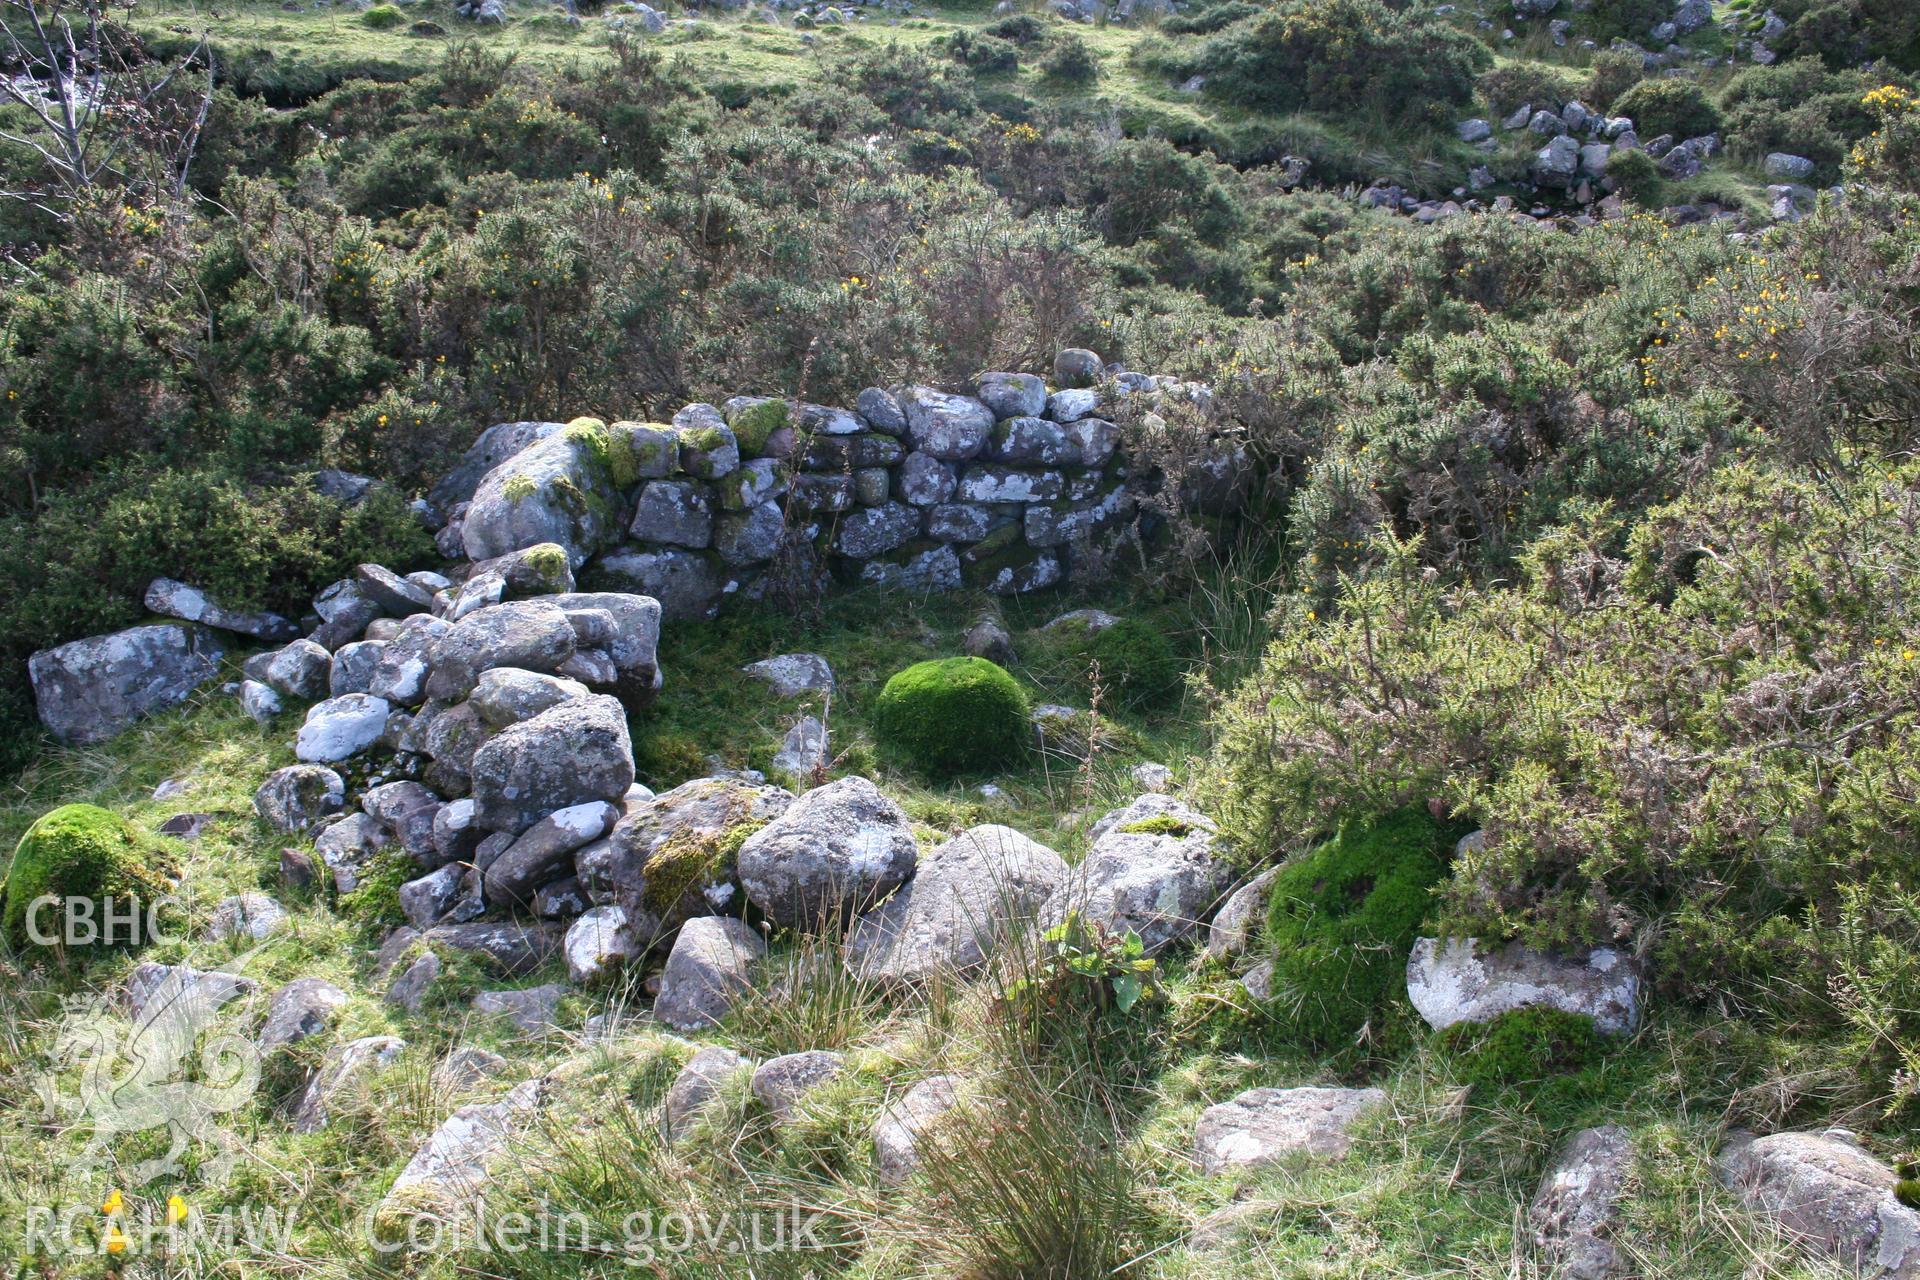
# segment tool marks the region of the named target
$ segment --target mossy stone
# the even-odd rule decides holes
[[[1434,820],[1424,809],[1405,809],[1371,821],[1348,823],[1333,838],[1279,871],[1270,891],[1266,933],[1273,960],[1274,1014],[1297,1036],[1324,1047],[1348,1042],[1390,1001],[1404,1000],[1406,959],[1430,906],[1432,889],[1444,876],[1442,853],[1459,833]]]
[[[15,948],[36,946],[27,929],[33,904],[43,897],[94,902],[94,920],[101,921],[108,906],[121,918],[137,906],[142,912],[167,894],[170,865],[159,844],[141,835],[116,813],[90,804],[69,804],[52,810],[37,820],[21,839],[0,888],[0,929]],[[39,926],[43,933],[57,931],[45,912]]]
[[[787,403],[779,400],[768,400],[751,407],[736,415],[730,424],[743,457],[758,457],[764,450],[770,437],[777,431],[789,425],[789,413]]]
[[[874,705],[873,722],[881,741],[904,752],[924,772],[939,775],[1001,767],[1017,757],[1032,738],[1027,697],[1012,676],[996,664],[978,657],[960,657],[920,662],[891,676]]]

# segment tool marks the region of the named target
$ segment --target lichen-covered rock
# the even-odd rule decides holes
[[[507,667],[550,673],[557,670],[576,649],[576,633],[565,611],[550,598],[498,604],[479,609],[435,637],[427,656],[430,672],[424,689],[428,698],[450,703],[467,699],[485,670]]]
[[[392,707],[384,700],[369,694],[348,694],[318,703],[311,707],[295,741],[295,756],[303,762],[330,764],[346,760],[372,747],[384,733]]]
[[[914,386],[905,389],[900,396],[908,425],[908,437],[914,450],[944,461],[963,461],[979,456],[995,424],[995,414],[986,405],[972,398],[944,393],[928,387]]]
[[[927,509],[926,532],[928,539],[944,543],[974,543],[986,538],[994,528],[994,509],[989,505],[970,503],[940,503]]]
[[[713,542],[716,553],[730,566],[744,566],[762,563],[773,558],[779,551],[786,537],[787,527],[785,514],[778,502],[766,501],[744,511],[725,514],[717,522]]]
[[[630,547],[600,557],[590,566],[588,581],[615,590],[628,591],[657,600],[666,620],[709,618],[715,616],[723,599],[740,585],[717,556],[682,548],[667,547],[652,549]]]
[[[859,414],[873,430],[896,436],[904,435],[908,427],[906,415],[898,399],[891,393],[879,387],[870,387],[861,391],[856,400],[856,408]]]
[[[832,1051],[809,1050],[770,1059],[754,1070],[749,1086],[752,1094],[776,1119],[784,1121],[792,1118],[798,1113],[807,1094],[843,1074],[847,1064],[844,1055]]]
[[[476,875],[472,868],[455,863],[449,863],[425,875],[402,884],[397,892],[402,912],[414,927],[424,930],[442,922],[458,923],[474,919],[485,912],[486,904],[475,884]]]
[[[1029,470],[995,464],[980,464],[966,468],[962,473],[955,491],[957,500],[964,502],[999,503],[1051,502],[1063,498],[1065,491],[1065,476],[1057,470]]]
[[[490,1183],[489,1167],[504,1154],[514,1135],[530,1122],[543,1100],[545,1081],[538,1079],[522,1082],[498,1101],[461,1107],[445,1120],[411,1158],[375,1212],[375,1223],[404,1239],[405,1220],[415,1216],[437,1220],[474,1220]]]
[[[594,903],[621,905],[636,941],[648,949],[664,942],[687,920],[735,906],[734,859],[744,838],[787,811],[795,797],[784,789],[727,778],[697,779],[630,807],[607,840],[579,849],[574,860],[577,873]]]
[[[1149,956],[1193,935],[1205,923],[1231,878],[1231,868],[1213,855],[1211,831],[1197,828],[1180,834],[1151,830],[1128,831],[1122,824],[1101,837],[1042,911],[1042,922],[1052,926],[1073,913],[1114,933],[1138,933]]]
[[[283,696],[309,701],[325,698],[328,694],[332,658],[326,648],[310,639],[297,639],[277,649],[253,655],[242,664],[247,677],[266,685]]]
[[[1042,905],[1066,884],[1070,869],[1057,853],[1006,826],[986,825],[969,829],[920,859],[913,879],[858,922],[845,943],[848,970],[865,979],[892,982],[922,982],[944,973],[962,974],[984,963],[1008,934],[1034,919]]]
[[[917,1083],[900,1098],[884,1107],[872,1130],[875,1152],[875,1169],[882,1186],[897,1186],[907,1181],[921,1163],[920,1141],[934,1126],[960,1104],[961,1076],[945,1074],[929,1077]]]
[[[349,996],[337,986],[316,976],[293,980],[279,988],[269,1000],[267,1016],[254,1042],[263,1054],[290,1046],[325,1031],[336,1013],[348,1003]]]
[[[661,684],[657,653],[663,607],[657,599],[625,591],[568,592],[549,599],[567,615],[580,648],[604,655],[611,662],[617,678],[605,686],[629,706],[638,709],[650,704]]]
[[[738,854],[738,874],[749,899],[777,924],[787,927],[809,927],[859,911],[912,876],[916,855],[912,829],[906,815],[869,780],[855,777],[838,780],[804,795],[775,820],[746,839]]]
[[[463,607],[467,594],[464,588],[455,606],[453,621],[483,603],[498,603],[507,598],[521,599],[574,591],[575,585],[573,567],[565,548],[553,543],[540,543],[473,565],[467,581],[471,585],[483,578],[497,578],[500,587],[487,599],[470,607]]]
[[[275,613],[261,611],[254,612],[231,610],[220,605],[199,589],[177,580],[162,577],[154,579],[148,586],[144,599],[146,608],[156,614],[256,638],[271,643],[283,643],[299,636],[299,626],[290,620]]]
[[[315,849],[333,875],[336,891],[341,894],[350,893],[359,886],[360,871],[389,840],[388,834],[378,822],[364,813],[353,813],[327,827],[315,838]]]
[[[556,925],[477,921],[463,924],[441,924],[421,934],[428,943],[475,957],[507,976],[518,977],[532,973],[561,949],[565,932]]]
[[[482,480],[493,470],[538,442],[564,430],[564,423],[523,421],[496,424],[487,428],[468,449],[460,462],[431,488],[427,498],[438,510],[449,511],[471,500]]]
[[[322,619],[322,625],[308,637],[328,650],[334,650],[351,641],[361,638],[366,628],[382,615],[379,606],[364,594],[355,579],[344,579],[329,585],[313,599],[314,610]]]
[[[553,811],[597,800],[619,802],[635,779],[635,771],[624,709],[616,699],[601,694],[566,702],[500,732],[475,753],[471,769],[477,823],[487,830],[518,834]]]
[[[290,1123],[292,1132],[303,1134],[317,1132],[326,1126],[332,1108],[343,1093],[365,1075],[395,1061],[406,1046],[406,1041],[397,1036],[380,1035],[361,1038],[330,1049],[304,1091]]]
[[[660,990],[653,1007],[656,1018],[682,1031],[702,1030],[718,1023],[750,986],[753,966],[765,955],[765,943],[754,929],[733,917],[703,916],[686,921],[680,928],[662,974]]]
[[[920,548],[917,543],[890,555],[867,561],[860,566],[859,581],[887,591],[942,592],[960,589],[963,581],[961,562],[953,547],[948,545]]]
[[[1619,1203],[1633,1170],[1633,1149],[1629,1133],[1617,1125],[1580,1130],[1568,1141],[1537,1187],[1528,1215],[1536,1251],[1557,1276],[1570,1280],[1603,1280],[1622,1271],[1622,1261],[1611,1238],[1618,1216]]]
[[[1352,1148],[1352,1128],[1368,1111],[1386,1105],[1387,1097],[1381,1090],[1306,1087],[1287,1089],[1261,1088],[1245,1091],[1231,1101],[1208,1107],[1202,1114],[1195,1130],[1195,1154],[1205,1172],[1212,1176],[1237,1168],[1254,1168],[1290,1159],[1340,1159]]]
[[[378,564],[364,563],[356,567],[355,578],[363,593],[391,617],[400,618],[429,611],[433,608],[433,592]]]
[[[985,452],[986,457],[996,462],[1029,466],[1079,465],[1082,453],[1078,444],[1061,425],[1041,417],[1013,417],[1004,419],[996,426]]]
[[[952,496],[956,483],[955,469],[951,464],[924,452],[912,452],[903,459],[896,473],[895,484],[899,498],[910,505],[925,507],[947,502]]]
[[[385,640],[368,686],[368,692],[396,706],[418,707],[427,696],[430,667],[445,636],[454,629],[454,625],[425,612],[405,618],[390,639]]]
[[[1417,939],[1407,964],[1408,996],[1428,1024],[1437,1030],[1461,1022],[1485,1022],[1514,1009],[1543,1006],[1592,1017],[1599,1031],[1626,1033],[1638,1026],[1641,977],[1639,965],[1631,958],[1609,948],[1598,948],[1578,959],[1550,955],[1515,945],[1486,950],[1473,939]]]
[[[209,917],[208,932],[210,937],[219,940],[244,937],[256,941],[263,941],[284,926],[288,918],[285,909],[269,895],[252,890],[220,900]]]
[[[326,688],[322,696],[340,696],[345,694],[371,692],[371,682],[386,647],[384,641],[355,641],[342,646],[331,655]]]
[[[1206,950],[1209,955],[1222,960],[1230,959],[1244,952],[1265,919],[1271,886],[1280,869],[1275,865],[1232,892],[1214,916],[1209,928]]]
[[[531,904],[536,889],[573,873],[573,852],[603,837],[620,817],[620,810],[613,804],[598,800],[569,806],[550,812],[520,834],[511,846],[486,867],[483,880],[485,901],[497,907],[524,907]]]
[[[74,746],[103,742],[147,715],[178,705],[216,675],[225,648],[212,631],[188,624],[154,624],[73,641],[32,654],[27,665],[39,716],[56,739]]]
[[[766,683],[777,698],[793,698],[814,692],[831,693],[835,687],[833,673],[826,659],[815,653],[792,653],[779,655],[745,665],[740,669],[743,673]]]
[[[761,458],[744,463],[738,471],[713,484],[720,507],[727,512],[745,512],[775,499],[785,492],[787,485],[786,472],[780,463],[773,459]]]
[[[710,1045],[700,1048],[678,1073],[668,1091],[663,1106],[663,1131],[668,1142],[674,1142],[687,1133],[700,1112],[714,1101],[729,1082],[744,1074],[750,1074],[754,1064],[735,1051],[722,1046]]]
[[[838,554],[855,559],[867,559],[891,551],[911,541],[919,535],[921,517],[918,509],[898,502],[888,502],[882,506],[862,508],[845,516],[840,520],[834,541],[834,549]]]
[[[542,543],[554,543],[563,547],[576,567],[613,532],[612,521],[618,497],[605,451],[604,428],[580,430],[576,424],[536,442],[489,471],[476,488],[461,528],[467,558],[480,562]]]
[[[499,730],[532,718],[564,702],[590,696],[589,690],[581,682],[554,675],[501,666],[482,673],[467,704],[490,729]]]
[[[280,831],[295,832],[307,830],[320,821],[342,811],[345,803],[345,782],[337,772],[322,765],[302,764],[283,767],[269,775],[255,792],[254,805],[260,818]]]
[[[1105,366],[1098,354],[1084,348],[1065,348],[1056,355],[1054,363],[1054,381],[1063,388],[1081,388],[1093,386],[1105,375]]]
[[[639,491],[629,532],[634,539],[645,542],[668,543],[696,549],[708,547],[712,542],[714,527],[714,502],[709,486],[693,481],[663,479],[648,482]]]
[[[1038,416],[1045,407],[1046,393],[1044,380],[1030,373],[988,372],[981,375],[976,384],[977,397],[1000,419]]]
[[[477,994],[472,1001],[472,1009],[481,1015],[503,1017],[526,1036],[541,1036],[559,1027],[560,1004],[569,991],[563,984],[553,983],[530,988],[484,991]]]
[[[438,860],[433,838],[435,818],[443,802],[439,796],[420,783],[402,780],[369,788],[361,797],[362,809],[394,835],[408,854],[424,866],[433,866]]]
[[[1833,1258],[1858,1275],[1876,1280],[1920,1280],[1920,1211],[1901,1203],[1895,1195],[1896,1173],[1864,1151],[1843,1130],[1823,1133],[1788,1132],[1762,1137],[1736,1135],[1716,1161],[1717,1176],[1751,1210],[1766,1217],[1809,1252]]]
[[[590,985],[616,974],[645,952],[638,946],[627,927],[625,912],[616,904],[586,910],[568,928],[562,945],[570,979],[577,985]]]

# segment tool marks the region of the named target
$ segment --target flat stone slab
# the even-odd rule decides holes
[[[1195,1154],[1207,1174],[1217,1174],[1238,1168],[1256,1168],[1292,1158],[1323,1160],[1343,1158],[1352,1148],[1351,1128],[1367,1111],[1386,1105],[1387,1095],[1379,1089],[1301,1087],[1287,1089],[1259,1088],[1244,1092],[1231,1101],[1206,1108],[1195,1129]]]

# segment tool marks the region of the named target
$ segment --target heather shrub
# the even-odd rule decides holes
[[[1612,107],[1614,114],[1631,118],[1641,139],[1650,139],[1663,134],[1681,140],[1717,132],[1722,126],[1721,114],[1699,84],[1689,80],[1664,78],[1643,81],[1622,93]]]

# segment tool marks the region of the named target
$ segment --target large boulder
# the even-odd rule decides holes
[[[573,654],[577,643],[575,630],[565,610],[548,598],[491,605],[473,612],[436,637],[426,658],[430,669],[424,692],[434,700],[451,703],[463,700],[471,693],[483,672],[500,666],[546,673],[557,671]]]
[[[156,614],[256,638],[271,643],[284,643],[298,637],[301,631],[296,623],[280,615],[262,611],[236,611],[221,606],[199,589],[177,580],[162,577],[154,579],[148,586],[144,600],[147,609]]]
[[[1633,1169],[1633,1146],[1626,1130],[1616,1125],[1581,1130],[1569,1140],[1539,1184],[1528,1214],[1537,1254],[1564,1280],[1602,1280],[1621,1271],[1621,1260],[1611,1238],[1617,1220],[1619,1203]]]
[[[917,855],[908,817],[869,780],[851,776],[805,794],[773,822],[747,838],[738,851],[738,875],[749,899],[777,924],[788,927],[816,926],[861,910],[912,877]]]
[[[1350,1153],[1353,1126],[1369,1111],[1384,1105],[1388,1099],[1382,1090],[1306,1087],[1288,1089],[1258,1088],[1244,1092],[1229,1102],[1209,1106],[1201,1115],[1195,1131],[1195,1153],[1205,1172],[1211,1175],[1237,1168],[1259,1167],[1290,1159],[1339,1159]]]
[[[482,480],[493,470],[533,445],[563,430],[563,423],[522,421],[495,424],[482,432],[457,465],[439,480],[428,493],[428,500],[440,510],[447,511],[472,499]]]
[[[1212,830],[1196,827],[1183,829],[1146,819],[1119,823],[1100,836],[1061,888],[1042,910],[1042,922],[1050,926],[1074,914],[1113,933],[1137,933],[1150,956],[1194,934],[1204,923],[1232,879],[1230,866],[1214,856]],[[1165,801],[1168,797],[1153,795],[1142,800]]]
[[[893,982],[922,982],[942,973],[963,973],[982,964],[1009,933],[1034,918],[1041,906],[1068,881],[1069,867],[1056,852],[1005,826],[985,825],[970,829],[921,858],[914,878],[856,924],[845,945],[848,969],[863,978]]]
[[[680,929],[666,964],[653,1010],[657,1019],[681,1031],[703,1030],[716,1024],[750,987],[752,968],[765,953],[765,943],[754,929],[733,917],[703,916],[687,921]]]
[[[368,692],[397,706],[416,707],[425,700],[431,663],[444,637],[454,629],[447,621],[420,612],[405,619],[383,645],[368,683]]]
[[[32,654],[27,665],[40,719],[56,739],[74,746],[103,742],[147,715],[179,704],[217,675],[224,646],[211,630],[187,624],[153,624],[74,641]]]
[[[662,945],[685,921],[735,906],[734,855],[744,838],[786,812],[795,798],[784,789],[727,778],[696,779],[630,807],[608,839],[581,849],[575,856],[576,871],[594,903],[622,906],[630,933],[643,948]]]
[[[1901,1203],[1893,1191],[1898,1180],[1895,1172],[1862,1150],[1846,1131],[1786,1132],[1758,1138],[1744,1134],[1735,1136],[1715,1162],[1719,1179],[1751,1210],[1766,1217],[1809,1252],[1838,1259],[1851,1273],[1877,1280],[1920,1280],[1920,1211]]]
[[[1641,975],[1638,963],[1611,948],[1598,948],[1578,959],[1555,956],[1514,945],[1488,950],[1472,939],[1417,939],[1407,962],[1408,997],[1430,1026],[1439,1029],[1461,1022],[1485,1022],[1514,1009],[1543,1006],[1592,1017],[1599,1031],[1626,1033],[1638,1026]]]
[[[1037,416],[1043,411],[1047,399],[1044,381],[1036,375],[1022,373],[990,372],[980,375],[976,387],[978,397],[999,419],[1012,419]]]
[[[624,709],[614,697],[598,695],[563,703],[494,736],[476,751],[471,767],[475,820],[484,829],[517,835],[553,811],[597,800],[618,803],[635,780],[635,771]]]
[[[568,678],[503,666],[482,673],[467,704],[490,729],[499,730],[532,718],[566,701],[590,696],[586,686]]]
[[[614,516],[619,501],[605,456],[604,428],[571,427],[542,439],[497,466],[481,480],[467,509],[462,529],[464,547],[469,560],[486,560],[541,543],[558,543],[576,568],[615,531]]]

